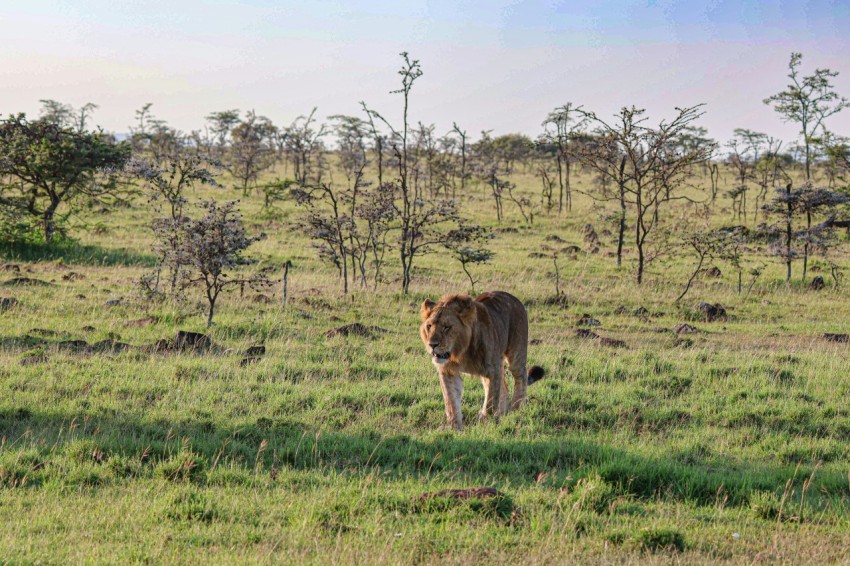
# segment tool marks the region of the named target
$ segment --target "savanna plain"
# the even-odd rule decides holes
[[[493,230],[491,261],[470,266],[478,290],[507,290],[525,302],[530,320],[529,363],[544,366],[547,376],[529,388],[528,405],[497,420],[476,421],[484,394],[477,379],[466,378],[463,432],[447,430],[437,375],[418,336],[420,304],[448,292],[470,292],[470,281],[447,251],[418,256],[408,294],[402,293],[396,257],[391,257],[377,286],[353,280],[345,294],[336,267],[320,260],[299,221],[304,210],[289,196],[267,206],[257,190],[243,194],[223,172],[220,187],[197,184],[186,191],[188,201],[237,199],[249,234],[267,234],[245,254],[271,273],[272,287],[225,290],[209,328],[204,297],[194,288],[183,302],[156,301],[139,294],[139,279],[155,267],[152,207],[143,196],[97,212],[91,225],[59,243],[3,245],[0,296],[18,300],[0,313],[0,557],[8,563],[436,563],[829,563],[850,561],[850,384],[848,343],[829,341],[823,335],[846,333],[850,312],[845,291],[829,278],[830,265],[847,266],[846,242],[831,251],[830,260],[809,257],[809,279],[822,274],[827,286],[817,290],[800,281],[798,259],[792,281],[785,282],[785,265],[756,243],[746,246],[742,258],[763,265],[756,273],[745,270],[740,293],[736,268],[721,258],[709,259],[684,298],[677,302],[696,264],[686,252],[660,253],[648,263],[640,286],[635,281],[636,252],[627,239],[621,268],[616,266],[616,231],[601,207],[586,195],[595,181],[591,170],[575,168],[572,210],[539,210],[530,224],[508,200],[498,223],[489,185],[471,181],[457,198],[462,215]],[[664,223],[709,228],[730,224],[734,204],[722,189],[712,207],[683,200],[668,203]],[[194,352],[151,347],[181,330],[206,333],[216,347]],[[540,182],[533,170],[518,164],[511,177],[516,195],[540,202]],[[483,499],[424,493],[490,487],[499,493]],[[723,305],[727,316],[709,322],[697,306],[701,302]],[[736,184],[733,169],[719,165],[721,188]],[[362,332],[329,334],[329,330],[361,322]],[[329,155],[330,173],[343,182],[337,156]],[[284,308],[282,265],[291,260]],[[245,359],[244,351],[261,344],[266,353]],[[281,164],[262,179],[291,175]],[[700,166],[697,183],[709,184],[708,171]],[[588,241],[586,224],[592,224],[598,240]]]

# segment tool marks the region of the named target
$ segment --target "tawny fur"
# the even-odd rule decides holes
[[[422,305],[420,335],[438,371],[448,424],[459,431],[463,428],[461,404],[463,386],[461,372],[480,376],[486,395],[478,418],[497,417],[525,404],[527,385],[543,377],[544,370],[536,365],[527,372],[528,320],[526,310],[518,299],[506,292],[484,292],[474,300],[468,295],[445,295],[436,303],[427,299]],[[514,378],[513,398],[509,401],[504,366],[506,362]]]

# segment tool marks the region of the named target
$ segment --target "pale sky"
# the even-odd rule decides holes
[[[497,135],[519,131],[535,138],[548,111],[569,101],[608,117],[627,104],[646,108],[653,122],[672,116],[674,107],[708,103],[701,124],[722,143],[740,126],[789,140],[796,137],[797,127],[784,123],[761,99],[784,89],[790,52],[802,51],[804,74],[819,67],[841,72],[834,81],[837,91],[850,99],[850,1],[713,1],[663,2],[518,0],[392,1],[351,2],[318,0],[287,1],[257,0],[0,0],[0,114],[23,112],[36,117],[42,99],[54,99],[78,107],[90,101],[100,106],[92,120],[111,132],[126,132],[134,120],[134,111],[150,101],[155,116],[184,131],[203,128],[205,115],[223,109],[255,110],[282,126],[317,106],[317,115],[360,114],[360,99],[392,119],[400,116],[400,98],[388,92],[399,87],[400,51],[420,60],[425,75],[416,83],[411,102],[411,120],[437,124],[437,134],[448,132],[454,120],[476,138],[482,129]],[[850,109],[827,122],[832,131],[850,136]]]

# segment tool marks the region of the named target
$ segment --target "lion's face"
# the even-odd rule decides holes
[[[422,323],[420,327],[420,335],[427,350],[431,355],[433,363],[439,366],[447,363],[451,360],[458,363],[462,354],[468,347],[471,336],[471,324],[475,316],[475,310],[470,297],[459,296],[445,302],[435,303],[429,299],[424,302],[421,309]]]

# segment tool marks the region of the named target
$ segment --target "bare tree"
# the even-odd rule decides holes
[[[343,281],[343,291],[347,294],[349,290],[348,255],[349,235],[355,220],[349,215],[341,192],[332,183],[323,183],[310,187],[298,186],[292,189],[297,203],[307,209],[307,215],[302,225],[312,239],[317,241],[316,247],[320,258],[336,266]]]
[[[328,132],[326,124],[321,124],[315,129],[315,114],[318,109],[314,107],[309,115],[296,118],[286,130],[285,142],[286,150],[289,154],[294,166],[295,181],[305,187],[308,183],[321,184],[322,169],[323,167],[322,158],[324,151],[324,145],[322,139]]]
[[[402,95],[403,102],[402,125],[401,130],[396,129],[378,112],[363,105],[365,110],[373,119],[381,121],[390,130],[392,149],[397,161],[398,171],[398,179],[394,184],[398,197],[393,202],[399,237],[399,253],[402,270],[402,291],[406,294],[409,290],[415,258],[434,249],[432,248],[446,240],[445,224],[457,220],[458,216],[454,200],[428,199],[422,192],[420,183],[411,183],[411,158],[408,147],[410,94],[415,82],[423,73],[418,60],[411,59],[407,52],[402,52],[403,64],[399,72],[402,79],[401,88],[392,93]]]
[[[634,107],[622,109],[616,117],[618,121],[610,123],[589,112],[582,110],[578,111],[594,124],[610,149],[605,153],[607,158],[604,170],[612,171],[612,157],[620,160],[616,170],[621,171],[619,187],[621,192],[621,202],[624,209],[629,205],[635,210],[635,243],[638,254],[636,280],[638,284],[642,283],[647,257],[647,246],[661,218],[660,211],[665,204],[677,200],[692,200],[685,190],[688,186],[692,166],[709,159],[714,146],[700,146],[687,153],[682,153],[675,144],[683,129],[690,126],[703,114],[701,104],[687,108],[679,108],[674,119],[669,122],[663,121],[655,128],[646,127],[645,111]]]
[[[753,224],[758,224],[758,215],[762,205],[766,200],[769,190],[773,187],[783,178],[789,179],[782,166],[780,155],[782,141],[766,135],[761,141],[761,148],[754,168],[753,175],[759,188],[759,193],[755,196]]]
[[[459,143],[458,144],[458,148],[460,153],[459,174],[461,186],[461,193],[465,195],[466,182],[469,178],[469,174],[467,165],[468,157],[468,151],[467,132],[459,127],[456,122],[453,122],[452,132],[457,135]],[[455,193],[453,192],[452,198],[455,198]]]
[[[738,179],[738,185],[728,192],[733,201],[733,217],[737,215],[738,220],[745,219],[747,214],[747,203],[746,199],[749,188],[748,182],[754,179],[755,167],[759,160],[759,151],[763,142],[767,138],[766,134],[760,133],[745,129],[738,128],[734,130],[735,137],[726,144],[729,149],[729,153],[727,157],[727,162],[736,172]]]
[[[506,182],[503,184],[503,188],[507,195],[509,200],[514,203],[528,226],[532,226],[534,222],[534,216],[537,208],[534,202],[526,196],[518,193],[515,184],[511,182]]]
[[[378,186],[383,185],[384,152],[385,136],[379,132],[375,123],[375,115],[371,112],[362,100],[360,104],[367,116],[368,130],[372,138],[372,148],[377,164]]]
[[[571,139],[576,133],[581,132],[586,122],[588,114],[583,112],[580,107],[575,107],[569,102],[551,111],[542,124],[545,130],[543,137],[557,146],[558,150],[556,154],[559,186],[559,214],[563,211],[565,196],[567,210],[572,210],[571,169],[572,158],[570,148]]]

